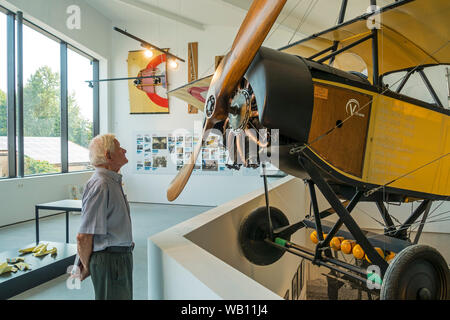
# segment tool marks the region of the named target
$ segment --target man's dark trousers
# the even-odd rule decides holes
[[[133,296],[132,276],[133,264],[133,258],[131,252],[122,253],[101,251],[99,252],[93,252],[90,259],[89,265],[91,278],[94,286],[96,300],[132,300]]]

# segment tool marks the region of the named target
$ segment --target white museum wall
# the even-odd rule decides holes
[[[21,178],[22,179],[8,179],[0,181],[0,226],[3,226],[35,218],[35,204],[51,202],[70,198],[69,188],[73,185],[84,185],[93,173],[88,171],[81,173],[72,173],[57,175],[51,175]],[[40,217],[57,213],[57,211],[40,210]]]
[[[24,18],[32,22],[78,48],[88,53],[100,61],[100,78],[108,77],[108,62],[111,44],[111,22],[106,18],[83,1],[75,0],[35,0],[31,1],[25,0],[0,0],[0,5],[15,12],[22,11]],[[55,175],[30,177],[0,180],[0,226],[20,222],[34,218],[34,204],[42,203],[69,198],[69,185],[84,185],[93,172],[83,172]],[[110,131],[108,99],[108,84],[101,84],[100,91],[100,132]],[[81,8],[81,30],[69,30],[66,25],[68,15],[66,11],[67,7],[74,4]],[[56,212],[42,212],[42,216]]]
[[[166,190],[175,175],[139,174],[135,173],[133,161],[135,149],[135,141],[134,132],[139,131],[167,130],[172,131],[181,127],[193,132],[194,126],[194,121],[201,121],[200,126],[203,122],[203,113],[193,114],[187,114],[187,104],[176,98],[169,98],[170,114],[130,115],[130,110],[127,81],[111,82],[113,114],[113,131],[121,141],[121,145],[128,150],[127,156],[131,162],[122,169],[124,177],[125,189],[130,201],[138,202],[169,203],[166,198]],[[162,48],[171,48],[170,52],[186,60],[176,71],[168,70],[169,91],[187,83],[187,52],[188,42],[199,42],[199,78],[212,74],[214,69],[214,57],[226,53],[230,48],[239,26],[231,27],[220,25],[206,25],[204,31],[172,21],[163,17],[158,17],[148,14],[149,19],[145,22],[121,21],[113,21],[113,25],[153,44]],[[174,204],[195,205],[218,205],[262,186],[262,179],[257,176],[244,176],[242,172],[236,172],[231,176],[193,175],[190,179],[185,189]],[[127,61],[128,51],[142,49],[139,43],[117,32],[112,32],[112,70],[111,77],[128,77]],[[274,48],[278,48],[285,45],[293,33],[280,27],[275,36],[271,37],[266,45]],[[244,18],[245,11],[236,8],[236,14]]]

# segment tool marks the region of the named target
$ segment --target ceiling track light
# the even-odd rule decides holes
[[[163,49],[158,47],[139,38],[127,32],[116,27],[112,28],[118,32],[123,34],[141,43],[141,46],[146,49],[145,53],[144,54],[149,58],[153,56],[153,51],[155,50],[163,53],[167,55],[167,57],[171,60],[169,61],[169,65],[172,69],[176,69],[180,66],[179,65],[178,61],[185,62],[185,60],[172,54],[168,52],[168,49]],[[152,53],[147,53],[150,52]]]

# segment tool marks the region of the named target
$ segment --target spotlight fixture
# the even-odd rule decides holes
[[[152,50],[151,50],[147,48],[144,52],[144,53],[147,58],[151,58],[153,55],[153,54]]]
[[[169,63],[169,67],[174,70],[178,69],[179,65],[176,59],[170,59]]]

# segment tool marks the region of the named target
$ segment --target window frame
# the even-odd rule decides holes
[[[0,12],[5,14],[7,27],[6,33],[7,43],[7,108],[8,112],[7,117],[8,128],[7,132],[8,170],[8,177],[0,180],[1,181],[17,178],[34,177],[92,171],[92,169],[69,171],[68,146],[68,132],[69,128],[68,117],[68,83],[67,76],[68,72],[67,53],[68,48],[85,57],[91,61],[92,69],[92,79],[94,80],[93,97],[93,136],[98,135],[100,119],[99,110],[99,60],[28,20],[23,17],[21,11],[15,12],[7,9],[0,5]],[[25,157],[24,153],[23,118],[23,42],[22,29],[24,24],[28,27],[59,43],[60,45],[60,59],[61,63],[60,76],[60,96],[61,132],[60,136],[61,142],[61,172],[44,174],[29,175],[25,176],[24,171],[24,161]]]

